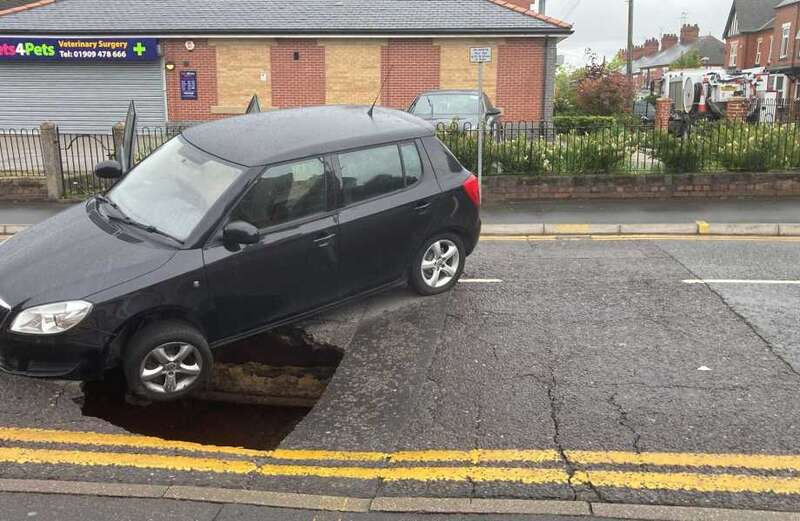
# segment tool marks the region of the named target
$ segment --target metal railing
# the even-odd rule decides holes
[[[94,167],[101,162],[115,157],[115,148],[112,134],[85,134],[59,133],[59,145],[61,156],[62,178],[65,197],[77,197],[86,196],[104,191],[112,185],[109,181],[99,179],[94,174]]]
[[[138,130],[134,146],[134,164],[138,164],[142,160],[148,156],[165,142],[179,134],[185,127],[145,127]]]
[[[651,125],[632,125],[614,124],[599,128],[581,128],[565,131],[540,123],[502,123],[487,129],[484,144],[484,175],[572,175],[611,174],[706,173],[730,171],[749,171],[756,172],[800,169],[800,123],[742,123],[723,121],[704,121],[674,128],[670,132],[659,130]],[[477,130],[468,126],[440,125],[436,133],[465,167],[473,171],[477,169]]]
[[[99,179],[93,174],[95,165],[102,161],[116,158],[116,153],[114,140],[112,134],[81,134],[59,133],[64,193],[65,197],[78,197],[98,193],[106,190],[112,186],[113,182]],[[136,165],[165,142],[180,133],[181,129],[177,128],[146,127],[139,130],[134,141],[133,154],[133,161]]]
[[[40,134],[38,129],[0,129],[0,177],[39,176],[44,176],[45,174],[42,158],[42,154]]]

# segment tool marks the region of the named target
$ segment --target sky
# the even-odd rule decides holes
[[[590,47],[601,56],[613,57],[619,49],[626,46],[627,30],[627,0],[547,0],[547,14],[574,24],[575,33],[559,45],[559,54],[564,55],[567,63],[574,65],[583,65],[586,47]],[[634,41],[638,45],[651,36],[659,38],[664,33],[679,33],[682,16],[686,17],[687,22],[700,24],[701,35],[711,34],[720,39],[732,4],[732,0],[635,0]]]

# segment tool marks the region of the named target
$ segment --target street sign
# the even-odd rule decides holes
[[[0,38],[0,61],[26,61],[30,62],[45,61],[116,62],[141,61],[153,61],[159,59],[158,40],[151,38],[101,38]]]
[[[491,47],[474,47],[470,49],[470,63],[490,63],[492,60],[492,51]]]
[[[180,71],[180,78],[181,100],[198,100],[198,94],[197,75],[196,71],[190,70]]]
[[[477,165],[478,183],[479,196],[482,197],[483,158],[483,154],[485,126],[485,121],[484,106],[482,98],[483,94],[483,64],[492,62],[492,51],[491,47],[470,47],[470,62],[478,65],[478,108],[480,115],[478,130]]]

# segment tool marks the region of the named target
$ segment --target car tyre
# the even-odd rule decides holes
[[[213,359],[211,351],[205,338],[196,328],[186,323],[178,321],[163,321],[149,324],[136,333],[129,341],[123,357],[123,369],[129,390],[134,395],[153,401],[168,401],[181,398],[195,391],[205,388],[211,374]]]
[[[415,256],[410,271],[409,281],[415,291],[424,296],[437,295],[451,290],[457,283],[463,272],[466,259],[465,249],[460,237],[451,233],[438,234],[425,241]]]

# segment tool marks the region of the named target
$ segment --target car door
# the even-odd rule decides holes
[[[423,163],[419,148],[414,140],[342,152],[336,155],[334,162],[341,184],[339,224],[341,236],[340,247],[340,280],[342,296],[348,296],[392,282],[405,274],[413,256],[432,225],[436,198],[440,196],[440,189],[429,165]]]
[[[337,183],[329,163],[321,156],[268,167],[229,214],[227,222],[246,221],[260,229],[261,239],[257,244],[242,246],[225,245],[221,240],[214,241],[204,250],[206,270],[215,304],[220,338],[226,338],[258,329],[331,302],[338,297],[338,229],[333,188]]]

